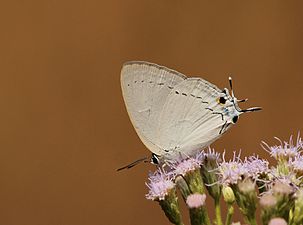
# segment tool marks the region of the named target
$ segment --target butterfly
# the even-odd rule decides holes
[[[171,160],[175,160],[183,156],[188,157],[194,155],[212,143],[219,138],[238,121],[239,117],[242,113],[256,111],[262,109],[259,107],[254,107],[246,109],[239,109],[238,102],[244,102],[248,99],[238,100],[234,95],[232,87],[232,78],[229,79],[231,94],[227,88],[221,89],[207,81],[201,78],[196,78],[188,77],[174,70],[152,63],[141,61],[131,61],[125,63],[122,68],[121,75],[121,82],[122,92],[126,107],[131,121],[139,137],[144,144],[152,153],[150,158],[145,157],[119,169],[130,168],[142,161],[149,161],[154,164],[162,164],[166,161]]]

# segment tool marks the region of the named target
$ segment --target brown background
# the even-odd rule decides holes
[[[223,88],[228,85],[227,81],[229,74],[233,75],[236,95],[240,98],[247,97],[251,100],[244,106],[262,106],[264,111],[242,116],[238,124],[212,146],[221,152],[225,149],[230,152],[241,149],[243,157],[254,153],[268,156],[259,146],[261,139],[274,144],[274,135],[286,140],[291,134],[295,134],[302,128],[303,70],[303,5],[296,1],[242,1],[129,0],[103,0],[71,1],[64,0],[34,1],[11,0],[0,3],[0,225],[75,225],[120,224],[139,225],[168,224],[157,203],[145,200],[144,195],[147,191],[144,183],[151,165],[141,165],[130,171],[115,173],[116,168],[149,153],[137,137],[126,112],[121,94],[119,77],[122,63],[128,60],[145,60],[168,66],[186,74],[200,76]]]

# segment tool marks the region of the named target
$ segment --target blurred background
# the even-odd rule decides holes
[[[144,60],[167,66],[190,76],[202,77],[221,88],[228,87],[228,75],[233,75],[236,97],[250,99],[241,107],[262,106],[264,111],[243,115],[232,129],[212,145],[219,152],[227,151],[230,157],[235,150],[242,150],[242,157],[255,153],[268,158],[267,153],[259,146],[262,140],[275,145],[274,135],[285,141],[302,129],[303,69],[303,1],[272,0],[268,1],[244,1],[164,0],[160,1],[142,0],[81,1],[35,0],[30,1],[13,0],[1,2],[0,19],[0,225],[85,225],[108,224],[142,225],[169,224],[157,203],[144,199],[147,192],[145,184],[148,172],[155,169],[152,165],[140,165],[130,170],[117,173],[115,169],[150,153],[137,136],[129,119],[123,101],[120,86],[120,70],[123,63],[129,60]],[[233,221],[240,220],[237,214]]]

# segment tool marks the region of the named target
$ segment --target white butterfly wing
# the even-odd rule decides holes
[[[223,115],[223,106],[218,103],[218,98],[224,95],[221,90],[214,85],[200,78],[189,78],[175,86],[174,90],[169,95],[163,109],[158,121],[158,128],[157,139],[164,150],[170,154],[181,152],[187,155],[191,155],[210,144],[222,135],[222,129],[227,120]]]
[[[121,73],[121,81],[122,91],[127,110],[131,120],[139,137],[149,150],[158,155],[164,155],[162,144],[157,137],[157,131],[156,131],[160,115],[168,96],[175,86],[186,79],[186,76],[173,70],[155,64],[144,62],[137,62],[135,61],[124,64]]]

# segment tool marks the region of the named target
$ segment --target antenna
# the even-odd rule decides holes
[[[253,107],[251,108],[245,109],[238,111],[242,113],[249,112],[258,111],[262,109],[261,107]],[[233,99],[233,103],[235,98],[234,95],[232,82],[232,78],[230,77],[229,77],[229,83],[231,91],[231,95]],[[240,102],[245,102],[249,99],[243,99],[241,100],[237,100],[238,104]]]
[[[229,77],[229,83],[231,91],[231,94],[234,99],[234,95],[232,81],[232,77]]]
[[[142,162],[147,163],[145,162],[149,162],[147,157],[146,157],[139,159],[127,165],[117,169],[117,171],[119,171],[125,169],[129,169],[137,165]]]
[[[240,103],[248,101],[248,98],[245,99],[237,100],[238,103]]]
[[[245,113],[246,112],[250,112],[262,110],[262,108],[260,107],[251,107],[253,108],[244,109],[239,112]]]

